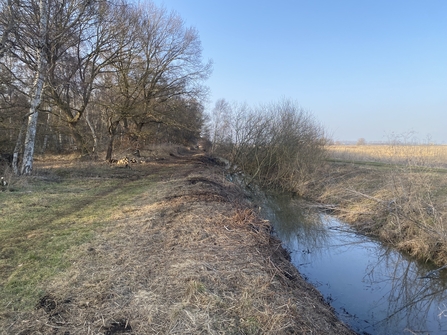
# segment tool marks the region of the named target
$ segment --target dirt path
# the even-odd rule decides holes
[[[96,232],[94,240],[70,251],[71,268],[46,285],[45,294],[32,314],[23,315],[6,329],[7,334],[206,334],[354,334],[339,321],[317,291],[302,279],[297,271],[289,262],[279,242],[271,236],[269,224],[258,217],[243,192],[235,185],[225,179],[223,169],[205,157],[189,155],[135,167],[130,173],[143,179],[146,172],[160,171],[157,181],[135,200],[132,206],[126,208],[104,228]]]

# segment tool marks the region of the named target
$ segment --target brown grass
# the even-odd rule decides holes
[[[328,147],[331,158],[346,161],[378,162],[392,164],[406,164],[409,162],[416,165],[421,165],[433,167],[447,167],[447,145],[399,145],[386,144],[382,145],[332,145]]]
[[[102,178],[122,178],[135,181],[150,177],[154,184],[138,192],[131,200],[116,208],[104,224],[96,227],[90,240],[67,250],[65,255],[70,265],[67,269],[39,284],[41,294],[33,309],[22,311],[0,310],[0,334],[115,334],[120,333],[143,334],[352,334],[337,318],[316,290],[304,281],[288,260],[288,256],[276,239],[271,236],[269,222],[261,219],[246,198],[243,191],[225,179],[224,171],[206,157],[189,155],[169,157],[162,161],[135,166],[132,170],[109,168],[109,174],[102,170]],[[83,178],[83,172],[71,166],[57,168],[59,178]],[[49,175],[53,173],[49,162],[42,162],[40,169]],[[88,173],[94,171],[94,163]]]
[[[447,202],[445,201],[447,193],[447,170],[440,165],[442,155],[447,153],[446,146],[396,146],[396,155],[392,154],[390,146],[349,146],[332,148],[333,159],[328,166],[325,177],[321,179],[315,191],[315,196],[337,215],[346,221],[354,224],[364,232],[378,237],[385,242],[423,261],[431,261],[441,265],[447,264]],[[340,155],[341,151],[350,153],[349,159]]]

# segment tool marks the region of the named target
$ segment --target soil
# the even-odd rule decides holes
[[[110,176],[132,180],[151,177],[155,183],[134,201],[133,206],[125,210],[105,227],[95,231],[94,239],[69,252],[72,266],[45,285],[43,294],[32,313],[18,313],[12,316],[4,334],[111,334],[341,334],[355,334],[335,316],[333,311],[315,288],[305,281],[290,262],[288,254],[271,232],[270,223],[259,216],[249,193],[227,179],[225,169],[215,160],[197,152],[184,152],[167,155],[164,159],[147,161],[142,164],[134,164],[131,169],[117,167],[111,169]]]

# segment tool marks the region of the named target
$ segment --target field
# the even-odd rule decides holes
[[[302,278],[288,260],[288,255],[281,247],[280,242],[271,236],[269,223],[258,216],[254,206],[240,188],[226,179],[224,170],[213,160],[203,155],[174,150],[130,169],[99,162],[82,162],[62,157],[47,157],[36,160],[34,176],[18,178],[9,175],[10,183],[0,195],[0,334],[194,334],[352,334],[336,317],[319,293]]]
[[[376,162],[392,164],[413,164],[418,166],[435,167],[440,167],[447,168],[447,145],[397,145],[385,144],[383,145],[332,145],[328,147],[331,158],[343,161],[360,162]]]
[[[329,146],[329,163],[323,177],[316,185],[314,198],[323,203],[326,209],[332,211],[345,220],[357,226],[360,231],[378,237],[383,241],[425,262],[434,262],[440,266],[447,264],[447,146],[423,145],[349,145],[345,146]]]

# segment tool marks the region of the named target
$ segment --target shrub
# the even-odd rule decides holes
[[[222,155],[232,163],[233,172],[241,172],[247,185],[255,182],[264,187],[295,192],[303,196],[308,186],[323,163],[326,156],[324,132],[322,127],[317,123],[311,113],[305,111],[294,103],[288,100],[251,109],[246,106],[238,107],[231,115],[231,133],[227,135],[224,140],[215,147],[216,153]]]

